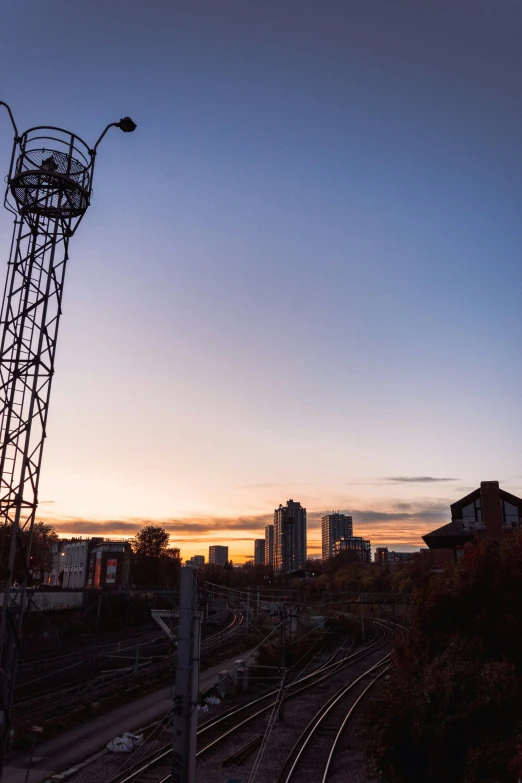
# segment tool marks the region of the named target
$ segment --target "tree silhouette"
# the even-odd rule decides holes
[[[179,576],[179,568],[181,564],[179,548],[168,547],[170,535],[162,526],[150,524],[144,527],[135,536],[132,545],[134,556],[133,560],[132,583],[140,585],[152,585],[170,587],[177,583]]]
[[[170,537],[170,534],[162,527],[158,525],[154,525],[150,524],[141,529],[135,536],[132,545],[134,553],[140,556],[144,556],[158,558],[167,551]]]
[[[52,545],[59,541],[58,535],[52,526],[39,521],[34,523],[30,555],[30,567],[32,571],[38,570],[40,573],[40,580],[43,581],[45,573],[51,572],[52,564]]]

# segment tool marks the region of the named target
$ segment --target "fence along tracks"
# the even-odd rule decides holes
[[[132,665],[126,668],[115,669],[104,674],[96,674],[87,679],[83,676],[68,685],[64,685],[46,690],[39,694],[15,701],[13,712],[14,718],[22,718],[26,715],[30,715],[32,720],[36,719],[45,720],[49,710],[60,704],[64,707],[72,703],[84,694],[88,693],[93,697],[111,687],[127,685],[135,679],[137,675],[141,675],[146,671],[149,676],[162,672],[172,664],[167,659],[154,662],[148,659],[136,665]],[[240,630],[244,622],[243,614],[235,610],[232,620],[229,625],[204,639],[201,646],[201,654],[204,655],[218,648]],[[129,648],[120,648],[119,652],[124,652],[128,649],[135,649],[148,644],[155,639],[164,639],[168,641],[164,635],[156,633],[147,636],[145,642],[136,644]]]
[[[227,739],[257,718],[273,708],[278,691],[274,690],[242,706],[233,708],[217,718],[206,721],[198,729],[198,746],[203,739],[204,745],[196,752],[199,760]],[[285,688],[285,701],[294,698],[342,670],[362,660],[388,644],[392,637],[392,633],[386,623],[376,620],[375,625],[381,632],[379,638],[361,650],[351,653],[351,648],[340,660],[327,663],[304,677],[296,679]],[[124,773],[110,779],[112,783],[167,783],[170,779],[171,741],[160,750],[143,757]]]

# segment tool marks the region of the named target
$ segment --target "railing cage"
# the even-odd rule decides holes
[[[9,190],[15,201],[15,205],[9,205],[21,214],[67,219],[82,216],[90,204],[94,155],[86,143],[74,134],[52,127],[41,127],[31,128],[15,139],[6,197],[7,206]]]

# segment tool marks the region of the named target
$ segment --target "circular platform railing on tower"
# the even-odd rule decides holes
[[[13,160],[9,177],[9,189],[16,203],[16,209],[20,214],[67,219],[83,216],[89,205],[92,192],[92,171],[94,163],[94,157],[89,147],[78,136],[56,128],[36,127],[22,134],[18,139],[18,154]]]

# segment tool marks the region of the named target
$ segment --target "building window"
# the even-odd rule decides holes
[[[519,512],[517,507],[510,503],[505,500],[501,501],[502,506],[503,522],[503,526],[508,527],[515,527],[519,525]]]
[[[462,508],[462,525],[465,530],[473,530],[477,528],[483,528],[484,526],[482,518],[481,499],[479,498]]]

